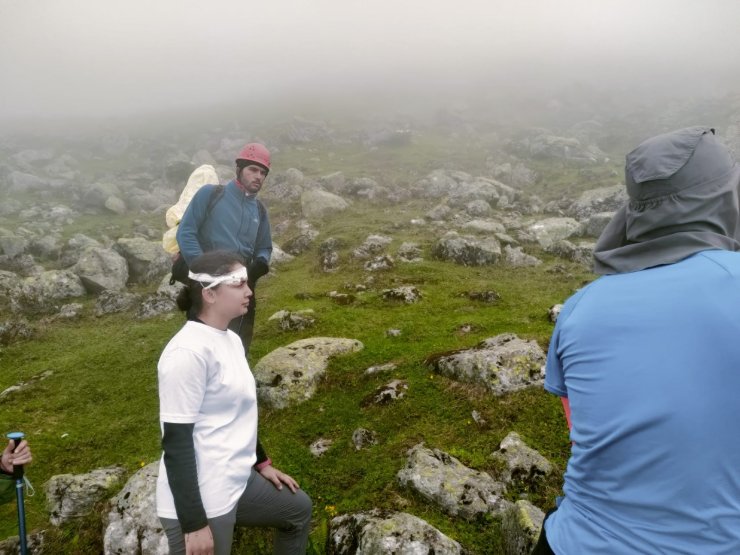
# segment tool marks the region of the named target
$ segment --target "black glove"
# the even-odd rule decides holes
[[[259,278],[263,276],[269,272],[269,267],[267,262],[262,258],[255,258],[251,264],[249,264],[247,269],[248,273],[248,278],[250,282],[255,283]]]

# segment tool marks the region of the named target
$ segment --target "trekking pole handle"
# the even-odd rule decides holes
[[[22,432],[12,432],[5,435],[9,440],[13,441],[14,452],[18,447],[26,435]],[[13,465],[13,478],[16,480],[22,479],[24,474],[24,470],[23,465]]]

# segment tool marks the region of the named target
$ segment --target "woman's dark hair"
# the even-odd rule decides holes
[[[195,259],[190,267],[190,271],[194,273],[204,273],[213,276],[220,276],[230,273],[235,264],[244,264],[243,258],[239,255],[235,253],[226,251],[212,251],[202,255]],[[178,308],[183,311],[187,312],[189,318],[197,316],[201,311],[203,304],[202,295],[203,285],[199,282],[189,279],[187,285],[181,289],[176,300]]]

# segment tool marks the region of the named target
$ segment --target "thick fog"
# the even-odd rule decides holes
[[[128,0],[119,2],[84,0],[0,0],[0,120],[68,116],[107,117],[213,105],[237,100],[257,111],[266,103],[324,104],[368,98],[387,105],[454,99],[484,99],[499,95],[541,94],[575,82],[628,95],[683,94],[721,95],[738,83],[740,2],[733,0],[684,1],[666,0],[460,0],[453,2],[422,0],[297,0],[192,2],[171,0]]]

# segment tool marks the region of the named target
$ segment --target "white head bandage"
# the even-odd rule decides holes
[[[228,274],[218,276],[214,276],[204,273],[194,273],[189,270],[188,277],[203,284],[207,283],[208,285],[203,288],[206,289],[210,289],[215,287],[220,284],[224,283],[228,285],[236,285],[248,279],[247,270],[244,266]]]

